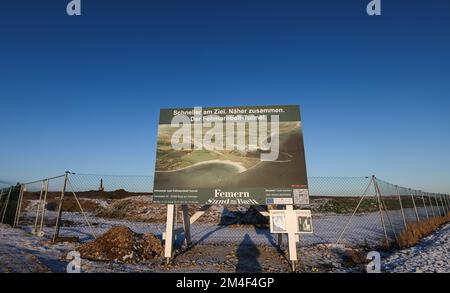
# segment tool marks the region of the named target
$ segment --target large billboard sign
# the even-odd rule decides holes
[[[242,107],[221,107],[170,109],[160,110],[153,199],[154,203],[175,204],[213,204],[227,205],[306,204],[309,198],[302,129],[299,106],[246,106]]]

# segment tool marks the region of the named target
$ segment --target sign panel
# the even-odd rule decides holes
[[[297,227],[297,233],[301,234],[306,233],[313,233],[311,210],[295,210],[296,219]]]
[[[270,210],[270,229],[271,233],[288,233],[287,222],[287,215],[286,210]]]
[[[271,233],[288,233],[305,234],[309,234],[313,233],[311,210],[270,210],[270,229]]]
[[[303,204],[308,197],[308,188],[303,140],[299,106],[246,106],[242,107],[225,107],[164,109],[160,110],[153,199],[154,203],[175,204],[211,204],[228,205]]]

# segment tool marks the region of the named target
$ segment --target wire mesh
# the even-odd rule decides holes
[[[52,238],[56,232],[56,223],[61,209],[59,237],[73,237],[82,242],[98,237],[114,226],[123,225],[138,233],[152,233],[162,238],[166,221],[166,206],[152,203],[153,176],[124,176],[81,174],[69,174],[22,184],[23,192],[22,206],[18,214],[18,225],[25,230],[38,236]],[[313,215],[314,234],[301,234],[299,245],[331,244],[338,243],[354,246],[380,246],[384,240],[395,241],[407,224],[425,220],[430,217],[447,214],[448,210],[448,195],[434,194],[397,186],[385,181],[369,177],[309,177],[310,204],[296,207],[311,210]],[[276,239],[270,232],[268,220],[255,209],[250,206],[211,206],[209,210],[191,226],[191,235],[193,243],[210,244],[251,242],[255,244],[275,245]],[[181,214],[177,212],[176,230],[176,241],[183,241]],[[200,205],[193,205],[188,207],[190,216],[200,209]],[[6,189],[0,189],[1,194],[0,203],[4,202]]]

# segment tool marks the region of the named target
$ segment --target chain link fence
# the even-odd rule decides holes
[[[117,176],[67,173],[63,175],[1,189],[0,212],[5,216],[1,221],[21,228],[38,236],[53,240],[68,239],[84,242],[99,236],[114,226],[123,225],[138,233],[153,233],[162,239],[166,221],[166,205],[152,203],[153,176]],[[342,244],[358,247],[369,247],[381,245],[385,242],[394,242],[408,224],[426,220],[433,217],[446,215],[449,210],[449,194],[434,194],[398,186],[373,177],[309,177],[310,205],[294,207],[312,210],[314,233],[300,236],[299,245],[304,246],[319,244]],[[192,241],[198,244],[243,243],[247,241],[259,245],[274,245],[277,241],[270,232],[268,219],[260,214],[256,208],[249,206],[211,206],[202,217],[191,226]],[[181,213],[177,213],[176,236],[175,240],[179,242],[183,241]],[[201,205],[190,205],[189,210],[190,216],[200,209]],[[276,208],[271,206],[265,208]]]

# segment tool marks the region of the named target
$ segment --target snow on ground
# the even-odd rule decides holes
[[[450,223],[448,223],[433,234],[425,238],[417,245],[408,249],[403,250],[396,252],[388,257],[383,261],[384,267],[384,271],[389,272],[427,272],[450,273]]]
[[[212,245],[199,245],[176,257],[173,264],[166,266],[163,258],[137,264],[124,264],[109,262],[82,261],[82,272],[216,272],[230,272],[239,271],[240,267],[248,268],[252,271],[275,272],[288,272],[288,266],[273,246],[261,246],[256,243],[250,249],[247,244],[238,245],[230,243],[226,245],[222,244]],[[0,273],[5,272],[65,272],[68,261],[64,258],[68,252],[75,250],[79,244],[71,243],[65,243],[51,244],[48,239],[34,236],[21,229],[14,229],[6,225],[0,225]],[[382,261],[382,272],[450,272],[450,223],[445,225],[434,234],[423,239],[417,246],[387,255]],[[304,246],[299,248],[299,256],[303,267],[301,271],[342,272],[357,272],[357,269],[343,267],[340,253],[326,245],[321,244],[310,247]],[[346,250],[346,246],[342,246],[339,250]],[[247,255],[251,252],[256,255]]]
[[[65,256],[65,252],[73,250],[73,244],[56,244],[54,245],[28,233],[19,229],[13,229],[9,226],[1,224],[0,227],[0,273],[11,272],[19,273],[30,272],[65,272],[66,266],[66,262],[62,260]]]

